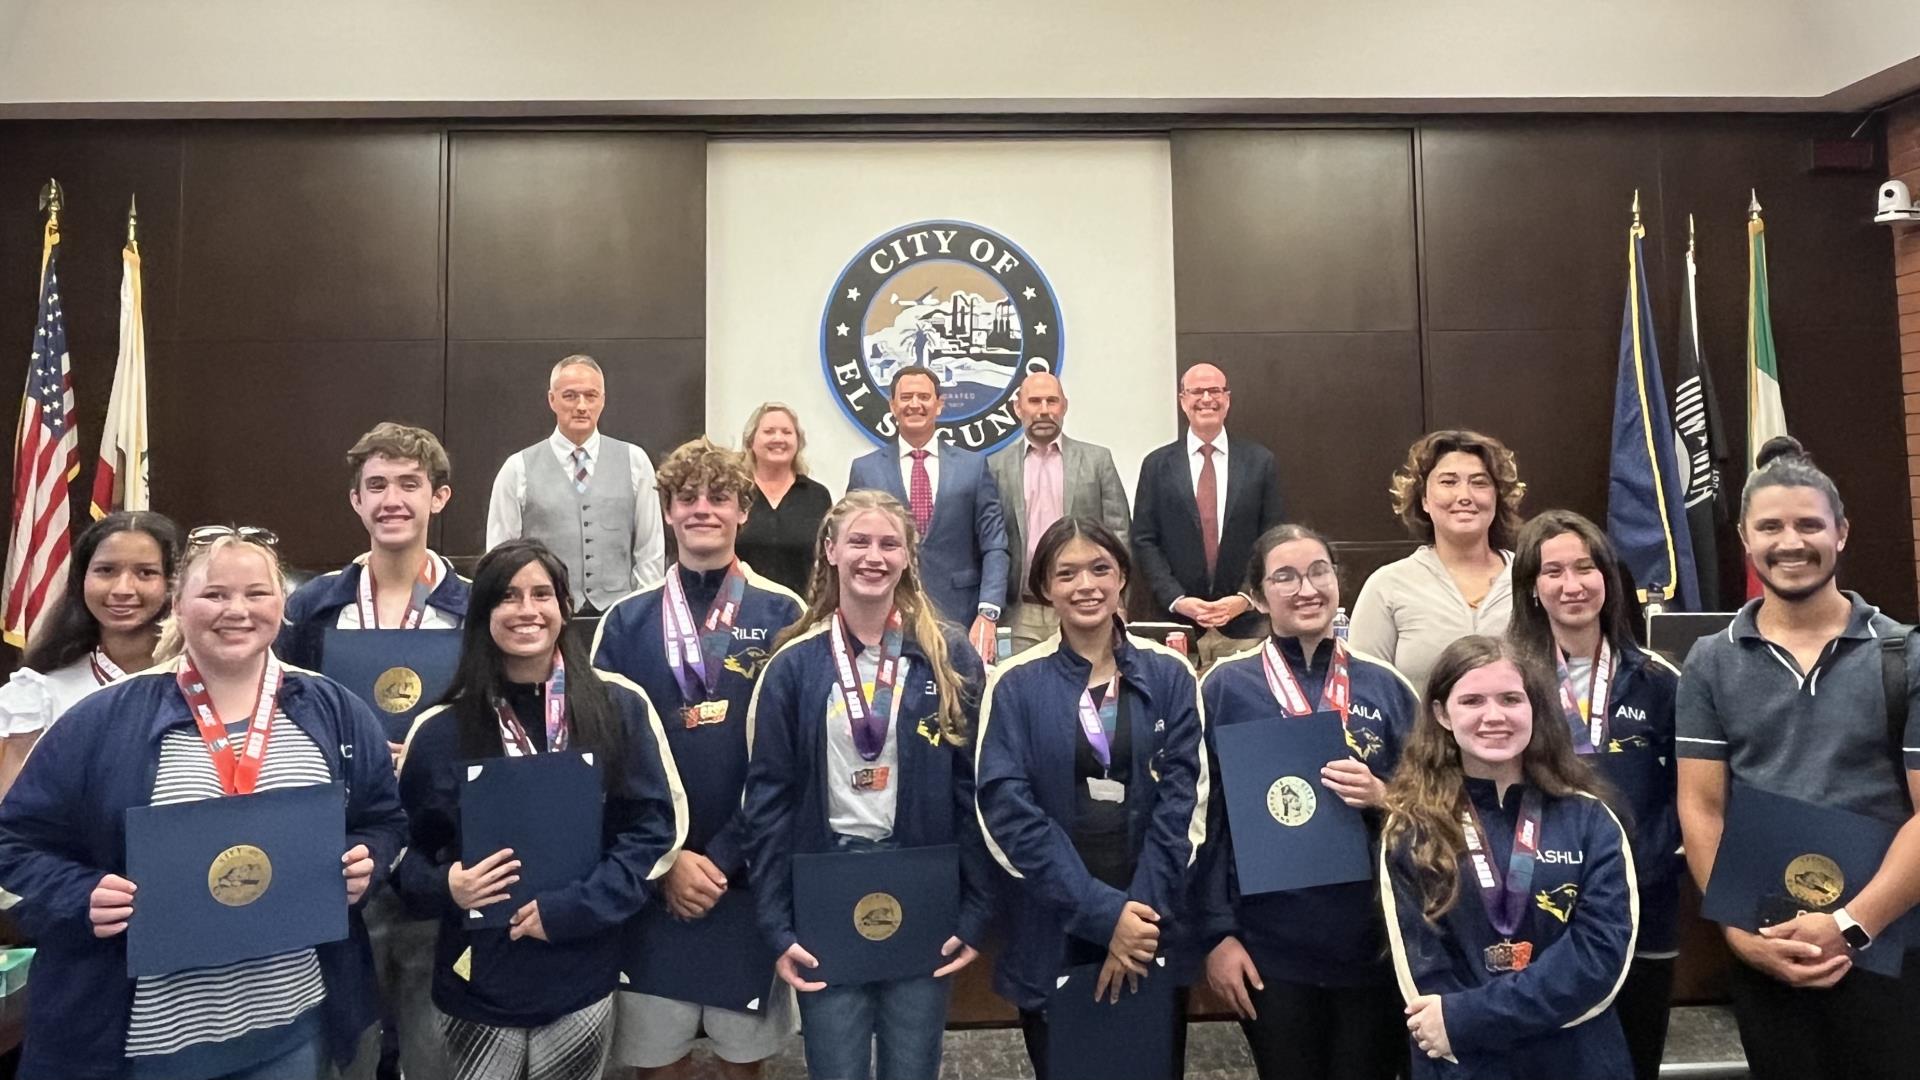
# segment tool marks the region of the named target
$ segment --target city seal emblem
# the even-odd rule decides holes
[[[1058,302],[1044,273],[1029,254],[1005,236],[979,225],[955,220],[933,220],[900,226],[864,245],[841,272],[828,297],[820,329],[821,356],[827,383],[847,416],[877,444],[888,444],[897,434],[888,403],[894,374],[914,364],[933,371],[943,403],[938,436],[967,450],[987,453],[1014,438],[1020,426],[1012,405],[1019,384],[1031,371],[1059,372],[1064,354],[1064,331]]]
[[[875,892],[866,895],[857,902],[854,911],[854,924],[857,933],[867,940],[877,942],[886,940],[897,932],[903,919],[899,901],[889,893]]]
[[[420,700],[423,686],[421,678],[413,669],[403,666],[394,666],[379,676],[374,687],[374,699],[380,709],[389,714],[398,715],[411,710]]]
[[[1312,786],[1300,777],[1284,776],[1274,781],[1267,792],[1267,809],[1271,816],[1279,823],[1290,828],[1302,825],[1311,819],[1317,807],[1317,798]]]
[[[259,899],[269,889],[272,879],[272,864],[266,853],[258,847],[244,844],[230,847],[220,852],[211,863],[208,873],[208,886],[213,899],[226,906],[243,907]]]

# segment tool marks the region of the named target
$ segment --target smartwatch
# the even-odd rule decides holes
[[[1833,917],[1841,933],[1849,948],[1856,952],[1866,950],[1872,943],[1872,938],[1864,928],[1845,911],[1844,907],[1833,911]]]

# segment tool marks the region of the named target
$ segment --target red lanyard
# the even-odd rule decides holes
[[[424,561],[420,572],[412,587],[408,606],[399,628],[407,630],[417,629],[422,622],[428,599],[435,585],[434,559],[430,554]],[[376,592],[371,565],[363,566],[358,585],[358,607],[361,629],[379,629]]]
[[[1302,687],[1270,638],[1263,647],[1263,665],[1270,692],[1282,709],[1289,716],[1304,716],[1313,712]],[[1324,710],[1338,712],[1343,728],[1347,726],[1351,694],[1348,656],[1344,643],[1335,638],[1328,673],[1324,681],[1321,706]]]
[[[98,685],[104,686],[125,676],[126,673],[99,648],[94,648],[89,654],[89,663],[92,674]]]
[[[249,724],[244,743],[238,750],[232,746],[225,725],[218,716],[209,693],[190,657],[184,657],[176,678],[226,794],[251,794],[256,788],[268,744],[282,670],[277,658],[268,652],[257,702]]]
[[[543,689],[543,706],[548,752],[558,752],[565,749],[570,741],[566,710],[566,686],[564,662],[557,649],[553,657],[552,671]],[[505,700],[495,700],[495,706],[506,755],[513,757],[532,756],[537,752],[510,705]]]

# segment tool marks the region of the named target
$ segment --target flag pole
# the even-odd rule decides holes
[[[138,253],[137,228],[137,195],[130,197],[130,201],[127,222],[127,246]]]

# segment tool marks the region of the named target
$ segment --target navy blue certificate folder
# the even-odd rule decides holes
[[[540,894],[568,886],[588,876],[602,857],[603,793],[600,768],[590,753],[564,751],[523,757],[492,758],[467,764],[460,795],[461,864],[470,867],[502,848],[510,848],[521,865],[518,881],[506,891],[509,899],[468,912],[468,929],[492,929],[506,926],[517,909]]]
[[[649,904],[635,920],[627,936],[628,952],[622,966],[626,982],[622,989],[684,1002],[756,1014],[763,1012],[774,981],[775,952],[766,944],[757,924],[753,897],[743,886],[731,886],[711,910],[700,919],[682,920],[673,915],[662,900]]]
[[[1175,978],[1158,957],[1135,993],[1123,988],[1118,1003],[1093,998],[1100,968],[1096,965],[1069,968],[1058,979],[1046,1007],[1046,1057],[1053,1080],[1161,1080],[1178,1075],[1174,1043],[1177,1004]]]
[[[459,660],[461,632],[457,630],[343,630],[333,627],[324,632],[321,673],[340,683],[370,705],[386,729],[389,742],[404,742],[415,716],[437,702],[451,684]]]
[[[339,784],[327,784],[167,805],[129,808],[125,814],[127,876],[138,888],[127,935],[128,976],[161,975],[274,955],[342,939],[348,934],[348,911],[342,857],[345,851],[345,789]]]
[[[1321,768],[1329,762],[1350,756],[1340,717],[1331,711],[1311,715],[1220,725],[1214,733],[1222,777],[1239,889],[1242,896],[1369,880],[1373,876],[1366,825],[1360,811],[1345,804],[1319,782]]]
[[[1877,871],[1897,830],[1883,821],[1838,809],[1815,805],[1735,782],[1729,794],[1721,840],[1700,912],[1708,920],[1750,931],[1791,919],[1799,912],[1831,912],[1853,898]],[[1866,970],[1898,978],[1905,944],[1904,920],[1891,925],[1869,949],[1854,955],[1855,964]]]
[[[937,846],[794,855],[792,873],[795,932],[800,944],[820,962],[818,968],[799,971],[805,979],[836,985],[849,985],[928,975],[950,960],[939,951],[956,932],[960,891],[957,846]]]

